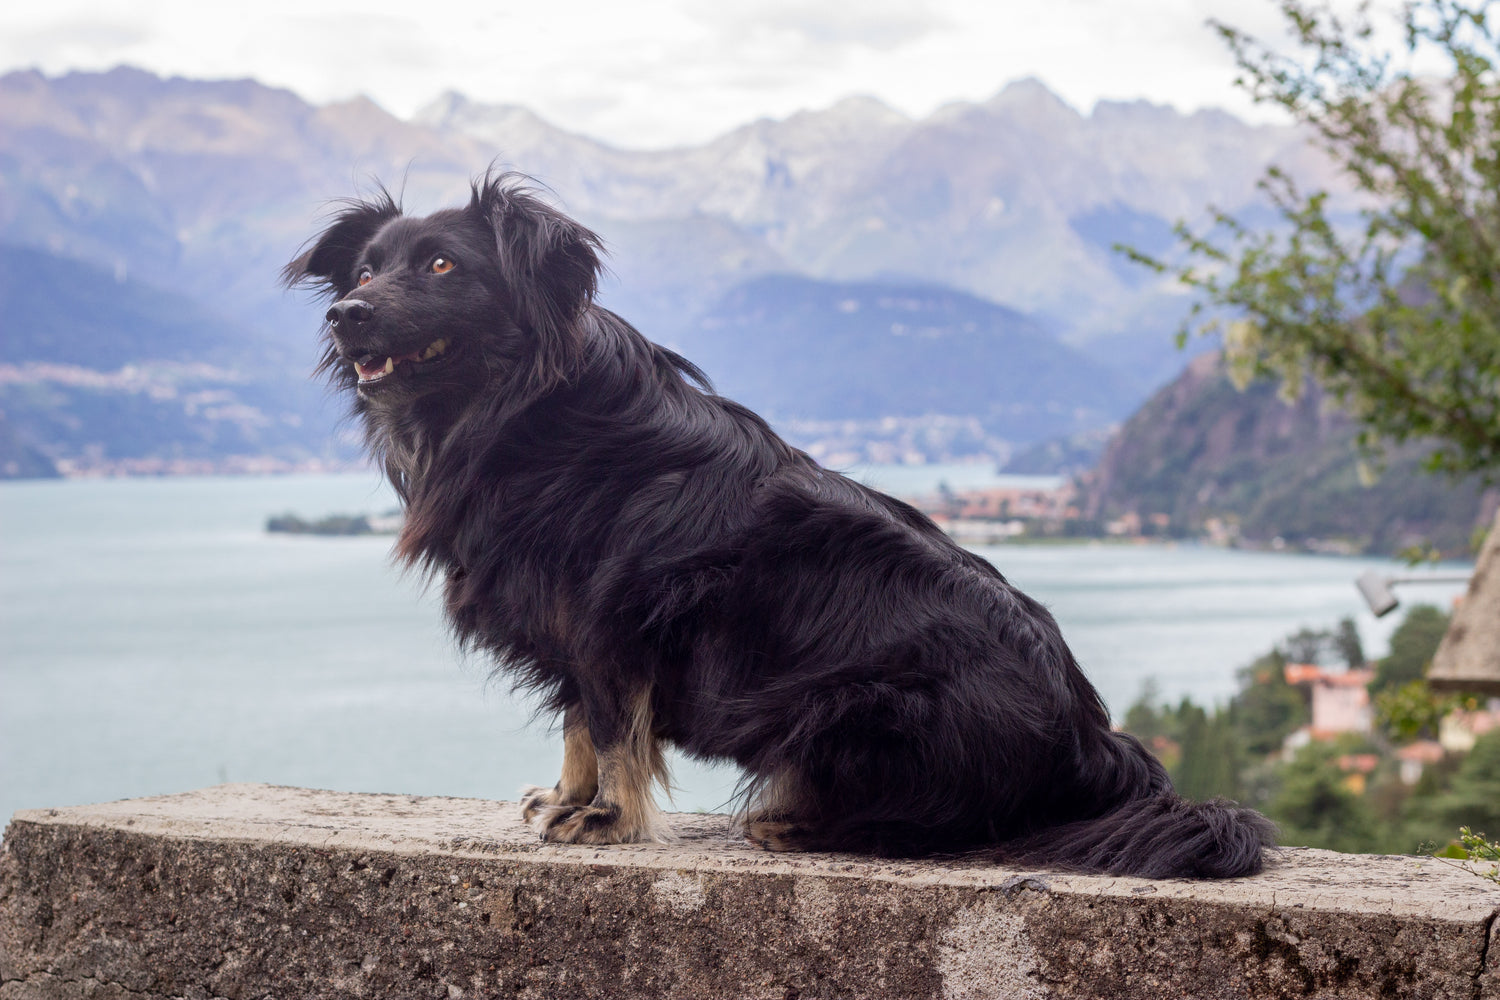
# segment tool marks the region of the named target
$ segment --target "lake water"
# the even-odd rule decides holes
[[[0,819],[19,808],[64,805],[186,790],[224,781],[258,781],[345,790],[512,798],[522,783],[551,784],[561,759],[560,741],[476,659],[458,655],[442,626],[436,597],[390,567],[388,538],[331,538],[266,535],[266,516],[289,511],[305,516],[386,511],[395,500],[376,476],[370,475],[101,480],[0,483]],[[1233,694],[1235,670],[1302,625],[1322,627],[1354,615],[1371,656],[1382,652],[1394,621],[1376,621],[1364,608],[1352,581],[1366,567],[1398,568],[1385,561],[1229,551],[1193,546],[1077,545],[980,548],[1011,579],[1050,606],[1087,672],[1118,714],[1153,676],[1165,697],[1214,702]],[[895,491],[922,492],[943,479],[956,488],[983,485],[995,478],[977,467],[865,468],[861,474]],[[726,801],[735,780],[731,771],[678,761],[676,809],[713,809]],[[1459,585],[1406,590],[1402,597],[1447,603]]]

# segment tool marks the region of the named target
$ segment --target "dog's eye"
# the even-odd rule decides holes
[[[362,286],[370,282],[374,278],[372,273],[368,268],[360,270],[358,277],[357,283]]]
[[[430,266],[431,272],[437,274],[446,273],[454,269],[455,264],[452,260],[438,255],[432,262]]]

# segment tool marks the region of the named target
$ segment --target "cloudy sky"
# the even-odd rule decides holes
[[[799,109],[824,107],[850,94],[873,94],[910,115],[925,115],[947,101],[986,99],[1011,80],[1033,74],[1085,113],[1100,99],[1143,98],[1189,110],[1212,105],[1264,119],[1233,86],[1234,64],[1206,21],[1216,17],[1267,39],[1280,35],[1280,18],[1272,0],[665,0],[532,0],[481,5],[363,0],[359,3],[271,0],[227,6],[194,0],[50,0],[6,5],[0,15],[0,71],[36,67],[49,74],[130,64],[167,74],[212,78],[252,76],[320,103],[364,94],[403,117],[449,88],[483,101],[524,104],[557,124],[622,146],[644,148],[699,142],[759,116],[783,117]]]

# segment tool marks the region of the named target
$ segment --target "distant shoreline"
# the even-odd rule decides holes
[[[172,459],[150,458],[109,460],[83,465],[71,460],[59,460],[56,464],[58,475],[66,480],[191,477],[196,476],[260,476],[338,474],[372,472],[376,469],[370,464],[321,459],[286,460],[268,456],[232,456],[222,459]]]
[[[913,465],[867,465],[841,471],[926,511],[962,545],[1021,548],[1078,548],[1092,546],[1166,548],[1184,546],[1282,554],[1310,554],[1340,557],[1395,556],[1363,549],[1355,539],[1248,539],[1226,532],[1218,536],[1174,536],[1142,525],[1131,531],[1128,525],[1083,524],[1065,499],[1070,483],[1058,476],[1015,476],[994,471],[981,463]],[[178,463],[170,470],[109,474],[99,471],[60,478],[13,478],[0,480],[0,489],[47,489],[47,483],[157,482],[226,479],[255,480],[369,478],[372,488],[383,481],[378,471],[369,465],[304,462],[247,464],[209,469],[195,463]],[[395,534],[400,525],[375,523],[395,514],[345,514],[332,504],[307,514],[292,514],[310,527],[271,529],[275,533],[329,536]],[[354,530],[333,523],[319,528],[319,520],[368,517],[371,528]],[[1052,510],[1027,511],[1021,503],[1045,503],[1050,494]],[[262,527],[280,506],[276,504],[256,516]],[[996,506],[997,499],[1006,499],[1007,507]],[[396,499],[390,496],[381,509]]]
[[[364,515],[333,514],[314,520],[305,520],[296,514],[288,513],[268,518],[265,529],[267,533],[347,537],[354,536],[394,535],[399,533],[403,515],[398,509],[380,515]]]

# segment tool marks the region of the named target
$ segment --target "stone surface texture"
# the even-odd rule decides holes
[[[674,815],[675,844],[616,847],[547,846],[533,838],[511,803],[227,785],[179,795],[16,814],[6,832],[0,863],[0,1000],[317,997],[424,998],[536,997],[683,998],[1108,998],[1401,997],[1500,1000],[1499,885],[1435,859],[1339,855],[1307,849],[1281,851],[1261,877],[1218,883],[1092,877],[998,867],[981,858],[892,863],[849,856],[769,854],[733,836],[726,816]]]

